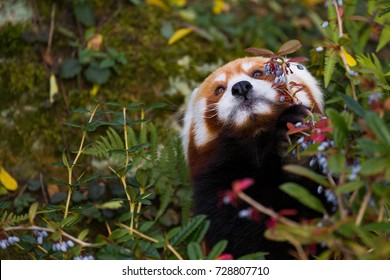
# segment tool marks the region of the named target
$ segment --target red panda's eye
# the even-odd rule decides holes
[[[215,91],[215,95],[218,95],[224,93],[225,89],[223,86],[218,86]]]
[[[263,71],[259,70],[255,70],[252,74],[252,77],[255,78],[259,78],[263,76]]]

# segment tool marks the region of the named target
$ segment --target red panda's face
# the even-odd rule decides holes
[[[282,110],[290,106],[289,102],[283,101],[276,89],[272,87],[275,76],[266,76],[264,65],[269,59],[261,57],[247,57],[230,62],[216,70],[192,93],[186,113],[182,135],[184,147],[187,150],[191,140],[194,146],[198,148],[217,138],[221,131],[228,131],[232,134],[255,135],[270,128]],[[322,94],[315,80],[306,69],[298,69],[296,64],[291,64],[293,74],[287,75],[287,85],[292,81],[303,86],[303,90],[296,93],[296,97],[301,103],[309,108],[313,108],[322,112]]]

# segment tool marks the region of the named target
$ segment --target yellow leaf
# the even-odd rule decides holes
[[[34,220],[36,216],[39,204],[37,203],[39,202],[35,202],[32,204],[31,205],[29,209],[29,214],[28,212],[30,224],[34,225]]]
[[[180,28],[182,29],[178,29],[170,38],[168,42],[169,45],[171,45],[183,38],[189,34],[194,30],[190,28]]]
[[[100,85],[96,84],[95,83],[90,91],[90,95],[92,96],[96,96],[96,95],[98,92],[100,88]]]
[[[347,64],[351,67],[353,67],[357,65],[357,63],[355,59],[348,53],[344,50],[346,49],[343,49],[343,53],[345,57]]]
[[[0,181],[7,190],[14,191],[18,188],[18,185],[16,181],[4,168],[0,166]]]
[[[58,92],[58,87],[55,75],[53,74],[51,74],[50,77],[50,91],[49,95],[50,103],[54,103],[54,97]]]
[[[103,36],[101,34],[97,34],[91,38],[88,42],[87,44],[87,48],[90,49],[97,51],[100,50],[102,42],[103,42]]]
[[[185,6],[187,1],[185,0],[169,0],[169,2],[170,4],[178,7],[182,7]]]
[[[166,5],[163,1],[159,0],[146,0],[146,3],[150,5],[158,7],[166,11],[169,10],[169,6]]]
[[[214,4],[212,10],[213,13],[216,14],[220,14],[223,10],[225,6],[224,0],[214,0]]]

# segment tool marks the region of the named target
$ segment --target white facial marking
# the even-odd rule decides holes
[[[183,128],[181,133],[182,143],[186,158],[187,158],[188,154],[188,150],[189,142],[191,131],[190,131],[192,123],[192,121],[194,113],[194,108],[195,98],[199,90],[197,87],[196,89],[194,89],[190,96],[187,107],[185,112]]]
[[[194,113],[195,111],[195,113],[193,117],[194,123],[194,136],[195,144],[198,148],[204,145],[209,141],[213,139],[213,137],[211,133],[207,127],[205,120],[205,112],[207,107],[206,100],[207,99],[200,99],[195,105]]]
[[[322,112],[323,108],[323,94],[317,83],[316,79],[305,69],[301,70],[297,68],[295,63],[292,63],[291,67],[294,73],[287,75],[287,84],[292,81],[299,83],[304,82],[311,92],[315,103]],[[297,92],[297,98],[306,106],[311,107],[312,105],[308,96],[306,92]]]
[[[255,64],[254,62],[244,62],[243,64],[242,62],[241,68],[246,72],[250,70]]]
[[[220,74],[216,77],[214,81],[217,82],[225,82],[226,80],[226,73],[222,73]]]
[[[273,103],[277,101],[277,91],[273,88],[271,83],[265,81],[252,78],[244,74],[240,74],[235,76],[234,76],[229,80],[226,91],[218,103],[218,118],[224,122],[232,121],[235,125],[240,126],[244,124],[253,113],[258,115],[271,113],[271,107],[267,102]],[[247,81],[251,83],[253,87],[249,97],[249,99],[253,99],[253,103],[252,107],[246,106],[241,107],[243,100],[232,95],[232,87],[237,83],[243,81]]]

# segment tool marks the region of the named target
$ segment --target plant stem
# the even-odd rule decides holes
[[[126,163],[125,161],[124,171],[120,178],[121,180],[122,185],[126,194],[127,199],[129,204],[130,213],[131,213],[130,229],[131,234],[133,233],[134,221],[134,217],[135,215],[134,211],[135,207],[133,203],[132,202],[131,198],[127,191],[126,175],[128,166],[130,161],[129,145],[128,141],[127,126],[127,122],[126,107],[124,106],[122,110],[123,112],[123,123],[124,137],[125,143]]]
[[[183,260],[183,257],[170,245],[167,241],[167,247],[179,260]]]
[[[371,198],[372,192],[372,191],[369,187],[363,199],[363,201],[359,210],[357,217],[355,221],[355,225],[359,226],[361,223],[365,212],[367,208],[369,202]]]
[[[134,233],[141,237],[154,243],[159,243],[159,241],[158,240],[144,234],[137,230],[133,228],[131,228],[125,225],[120,223],[116,223],[117,226],[127,229],[131,232],[129,233]]]
[[[249,196],[242,192],[240,192],[239,194],[238,192],[238,197],[252,206],[260,212],[265,214],[275,219],[276,220],[281,222],[287,225],[295,227],[299,227],[301,225],[300,224],[280,215],[276,212],[271,209],[264,206],[258,202],[253,199]]]
[[[17,226],[13,227],[6,227],[2,229],[5,231],[12,231],[25,230],[29,230],[34,231],[34,230],[50,232],[55,232],[56,230],[43,227],[35,226]],[[60,229],[59,230],[61,234],[61,235],[77,243],[83,247],[94,247],[98,246],[96,244],[88,243],[76,238]]]
[[[72,193],[72,185],[73,173],[73,169],[79,159],[79,158],[84,150],[84,144],[86,137],[87,133],[86,129],[84,129],[82,137],[77,154],[73,162],[69,162],[68,167],[67,165],[68,175],[68,193],[65,208],[64,215],[64,219],[67,218],[69,211],[70,202]],[[97,104],[91,113],[91,115],[88,121],[88,124],[92,122],[94,116],[99,106],[99,104]]]

